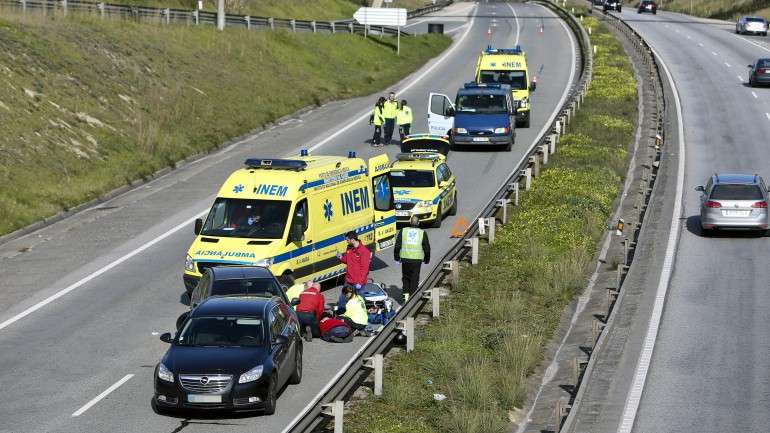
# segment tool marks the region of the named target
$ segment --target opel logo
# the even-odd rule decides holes
[[[401,209],[401,204],[396,204],[396,209]]]
[[[209,380],[209,378],[204,376],[200,378],[200,382],[203,386],[204,385],[208,384]]]

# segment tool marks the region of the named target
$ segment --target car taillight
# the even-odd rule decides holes
[[[705,202],[705,206],[711,208],[718,208],[722,207],[721,203],[714,201],[713,201],[710,200]]]
[[[754,202],[756,203],[752,204],[752,208],[766,208],[768,207],[768,203],[765,201],[760,201],[758,202]]]

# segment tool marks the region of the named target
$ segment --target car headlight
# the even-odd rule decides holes
[[[195,270],[194,262],[192,257],[188,254],[185,259],[185,270],[192,272],[196,271]]]
[[[172,372],[162,363],[160,363],[159,366],[157,375],[159,379],[169,382],[173,383],[174,381],[174,376]]]
[[[259,365],[244,373],[240,377],[238,382],[239,384],[252,382],[257,380],[261,377],[263,370],[263,366]]]
[[[419,201],[416,206],[419,207],[432,207],[433,205],[432,201]]]
[[[506,134],[509,132],[509,128],[507,127],[503,127],[499,128],[495,128],[494,133],[497,134]]]
[[[262,259],[255,262],[254,263],[255,266],[266,267],[270,267],[273,263],[273,258],[264,258],[266,259]]]
[[[461,128],[457,127],[459,128],[454,128],[454,132],[457,134],[467,134],[467,129],[465,128]]]

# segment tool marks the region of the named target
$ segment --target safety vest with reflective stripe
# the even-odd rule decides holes
[[[402,234],[400,256],[401,259],[424,260],[424,252],[422,248],[422,242],[424,233],[422,229],[411,227],[402,229]]]
[[[345,311],[342,315],[349,318],[354,322],[358,324],[364,325],[368,324],[368,315],[364,300],[358,295],[356,295],[349,299],[345,306]]]
[[[395,119],[397,115],[398,107],[398,103],[394,101],[386,100],[384,104],[383,111],[383,115],[385,119]]]
[[[375,104],[375,106],[373,110],[372,119],[373,125],[378,126],[382,126],[383,122],[384,122],[383,109]]]
[[[397,119],[397,125],[411,124],[413,120],[412,111],[409,106],[404,106],[398,110]]]

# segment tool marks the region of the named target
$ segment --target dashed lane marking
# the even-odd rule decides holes
[[[96,404],[129,380],[135,375],[133,374],[128,374],[111,386],[104,391],[79,409],[70,416],[77,417],[81,415]]]

